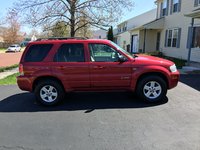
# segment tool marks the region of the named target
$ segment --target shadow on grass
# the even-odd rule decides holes
[[[68,94],[63,102],[56,106],[46,107],[39,104],[35,101],[35,98],[33,94],[29,93],[23,93],[11,96],[1,101],[0,102],[0,112],[37,112],[58,111],[75,111],[82,110],[86,113],[90,113],[94,110],[103,109],[132,109],[148,107],[152,107],[164,104],[168,102],[168,98],[166,97],[162,102],[156,103],[146,103],[139,99],[135,97],[134,97],[132,93],[127,93],[119,92],[117,93],[113,92],[111,93],[72,93]]]

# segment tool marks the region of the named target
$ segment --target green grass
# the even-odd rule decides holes
[[[175,63],[178,69],[181,69],[184,65],[185,67],[185,65],[187,61],[182,59],[175,58],[166,56],[164,56],[162,52],[156,51],[152,51],[154,52],[145,53],[145,54],[158,57],[166,59],[171,61]]]
[[[13,69],[18,67],[18,64],[16,64],[11,66],[5,67],[0,67],[0,72],[5,72],[5,71]]]
[[[0,79],[0,85],[12,85],[17,83],[16,77],[20,74],[18,73],[11,75],[3,79]]]
[[[171,57],[163,56],[163,58],[171,61],[175,63],[178,69],[181,69],[184,65],[185,67],[185,65],[187,61],[185,60],[175,58]]]
[[[6,48],[0,48],[0,51],[6,51]]]

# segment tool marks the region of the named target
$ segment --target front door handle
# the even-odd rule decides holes
[[[105,67],[101,66],[95,66],[92,68],[97,69],[103,69]]]

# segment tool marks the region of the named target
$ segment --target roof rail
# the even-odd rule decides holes
[[[49,38],[40,38],[35,41],[51,40],[68,40],[72,39],[81,40],[85,40],[89,38],[79,37],[53,37]]]

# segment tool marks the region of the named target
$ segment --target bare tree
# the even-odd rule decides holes
[[[13,9],[11,10],[9,10],[7,14],[6,19],[5,18],[7,26],[3,32],[3,38],[5,42],[5,43],[12,44],[21,42],[23,40],[23,36],[21,32],[20,34],[20,26],[18,13]]]
[[[77,31],[84,27],[88,25],[94,26],[100,28],[108,27],[112,24],[118,21],[118,20],[124,11],[125,10],[132,8],[133,4],[133,0],[19,0],[15,5],[18,10],[22,12],[24,19],[27,23],[34,25],[32,26],[37,26],[46,24],[50,27],[56,23],[54,22],[62,21],[66,23],[66,24],[70,26],[70,33],[71,37],[74,37]],[[83,21],[81,19],[83,16],[87,18],[87,22],[86,22],[80,26],[79,23]]]

